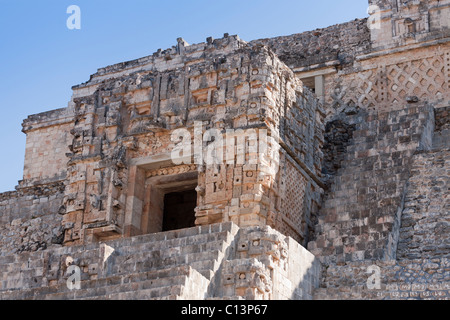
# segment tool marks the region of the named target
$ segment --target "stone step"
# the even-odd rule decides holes
[[[88,280],[82,280],[80,283],[81,289],[72,291],[68,289],[66,283],[59,283],[58,285],[50,287],[45,287],[23,290],[20,292],[20,296],[24,299],[32,299],[36,300],[47,299],[53,300],[66,299],[79,299],[92,297],[98,295],[124,292],[127,291],[134,291],[144,289],[157,288],[182,284],[185,282],[186,277],[190,275],[192,269],[186,265],[181,267],[173,267],[160,270],[149,271],[117,276],[110,276],[104,279]],[[8,297],[15,299],[14,294],[20,291],[7,291],[5,292],[0,292],[0,298],[3,300],[8,300]]]
[[[152,290],[163,289],[181,286],[185,285],[187,275],[179,275],[175,276],[148,280],[138,282],[134,281],[129,283],[123,284],[113,285],[115,286],[100,287],[84,290],[75,290],[75,299],[89,299],[96,296],[107,295],[107,296],[116,295],[123,293],[130,292],[138,292],[146,290]],[[103,292],[98,292],[99,288],[104,288]]]
[[[372,115],[362,115],[352,134],[352,138],[347,145],[338,169],[335,175],[329,179],[330,186],[325,193],[322,206],[318,214],[318,222],[315,235],[317,241],[310,242],[311,251],[324,262],[338,262],[375,258],[381,258],[381,248],[386,247],[386,242],[401,201],[406,182],[409,178],[409,171],[413,155],[422,139],[423,129],[428,122],[433,120],[428,109],[423,107],[418,114],[414,109],[397,110],[392,112]],[[351,241],[350,245],[346,246],[345,241]],[[373,228],[368,227],[373,224]]]
[[[77,291],[68,292],[51,294],[41,297],[35,300],[161,300],[168,299],[175,300],[177,296],[181,294],[183,285],[178,285],[137,290],[120,292],[111,293],[107,292],[102,288],[91,291],[91,295],[83,296]]]
[[[365,205],[360,209],[366,209],[368,204],[372,205],[375,204],[380,207],[385,206],[388,199],[401,197],[403,189],[402,190],[402,185],[387,185],[385,186],[363,187],[356,189],[341,190],[338,194],[331,195],[326,198],[322,206],[322,210],[327,211],[330,209],[341,207],[342,208],[347,205],[353,206],[348,210],[353,210],[356,205]],[[346,192],[348,193],[342,196],[342,192]],[[336,212],[344,212],[340,211],[336,210]],[[321,215],[320,211],[318,215]]]
[[[178,286],[149,289],[112,294],[105,296],[105,300],[176,300],[182,293],[183,289],[183,285],[176,285]]]
[[[377,292],[371,292],[362,286],[355,286],[351,287],[347,286],[339,286],[339,288],[319,288],[315,289],[313,299],[314,300],[360,300],[364,296],[366,299],[375,300],[377,299]]]
[[[229,243],[233,237],[230,232],[224,231],[219,233],[205,234],[187,237],[180,239],[174,239],[166,241],[163,240],[150,243],[147,243],[136,245],[121,246],[114,250],[122,255],[124,255],[136,253],[149,252],[161,250],[165,252],[182,253],[199,252],[203,250],[208,250],[208,248],[216,245],[220,242]],[[178,250],[184,250],[182,252]]]
[[[115,296],[120,296],[121,294],[134,293],[134,297],[128,299],[138,299],[138,293],[143,291],[147,292],[148,296],[154,298],[163,297],[167,295],[167,292],[172,292],[173,287],[182,289],[181,288],[184,284],[186,280],[186,276],[175,276],[175,277],[160,279],[145,281],[138,283],[132,283],[96,288],[85,290],[76,290],[62,294],[60,293],[37,297],[36,300],[52,300],[56,299],[58,300],[64,297],[64,299],[85,300],[89,300],[93,298],[114,299]]]
[[[190,263],[189,265],[196,270],[206,278],[206,279],[211,280],[219,266],[217,260],[205,260],[201,261],[198,261]]]
[[[192,252],[194,247],[182,247],[175,251],[167,250],[148,251],[131,253],[126,255],[115,256],[110,258],[114,259],[112,268],[108,270],[109,276],[125,274],[131,272],[148,271],[171,266],[175,267],[179,266],[188,265],[192,266],[209,279],[217,264],[223,259],[224,253],[229,244],[223,241],[221,242],[213,242],[204,245],[202,252]],[[20,282],[21,277],[21,265],[15,263],[1,267],[7,269],[1,276],[10,281],[16,279]],[[33,270],[22,271],[23,273],[33,277]],[[0,292],[2,291],[3,287],[0,287]]]
[[[223,236],[227,237],[236,235],[239,229],[235,224],[228,222],[226,223],[195,227],[186,229],[164,232],[160,233],[137,236],[130,238],[122,238],[118,240],[113,240],[105,242],[108,246],[115,248],[128,248],[126,247],[137,248],[141,243],[144,247],[150,245],[168,248],[181,245],[188,242],[195,243],[192,241],[188,241],[187,238],[196,238],[197,243],[203,243],[210,242],[212,238],[207,235],[220,233]],[[37,252],[17,254],[19,255],[0,256],[0,267],[14,262],[21,263],[27,263],[34,260],[43,259],[44,253],[42,250]],[[64,247],[51,249],[54,256],[60,255],[69,255],[81,252],[85,253],[99,251],[99,244],[91,244],[84,246]]]
[[[181,247],[174,247],[166,249],[158,249],[148,248],[148,250],[138,250],[130,252],[131,251],[126,249],[124,253],[120,247],[112,256],[114,260],[115,264],[125,264],[129,261],[137,262],[148,261],[149,258],[153,260],[172,260],[169,258],[174,258],[187,257],[188,262],[195,259],[196,255],[202,256],[200,255],[210,253],[213,251],[221,251],[226,250],[230,243],[225,241],[215,241],[202,244],[188,245]]]
[[[84,300],[174,300],[178,299],[199,300],[207,297],[210,281],[205,278],[193,269],[191,268],[178,273],[181,274],[174,277],[168,277],[151,281],[143,281],[138,283],[134,283],[130,286],[120,286],[114,291],[110,291],[97,295],[80,297],[77,292],[77,299]]]
[[[217,250],[184,254],[180,254],[176,255],[171,252],[168,252],[161,250],[149,251],[132,253],[125,255],[114,257],[114,265],[110,271],[113,274],[121,274],[125,272],[136,271],[144,271],[156,269],[165,266],[191,265],[193,263],[201,261],[212,261],[217,260],[221,252]]]
[[[165,232],[144,235],[126,239],[120,239],[120,241],[116,240],[112,241],[108,244],[112,245],[115,243],[126,246],[131,244],[135,245],[139,243],[153,243],[163,241],[168,243],[172,240],[180,239],[188,237],[218,233],[225,232],[227,231],[235,235],[238,229],[236,225],[232,223],[223,223],[221,224],[215,224],[211,225],[194,227],[185,229],[169,231]]]
[[[158,264],[163,267],[165,262],[169,262],[173,265],[182,265],[194,261],[210,260],[215,261],[220,258],[218,252],[226,250],[239,230],[237,226],[231,223],[220,224],[149,235],[141,236],[123,240],[123,242],[111,241],[106,244],[115,249],[111,259],[119,260],[114,264],[122,264],[127,258],[134,262],[130,265],[124,264],[127,270],[135,272],[147,261],[150,266]],[[6,257],[1,257],[0,274],[0,279],[11,281],[15,279],[19,282],[21,277],[43,277],[36,274],[38,270],[46,269],[57,270],[61,264],[63,257],[71,255],[74,259],[75,264],[81,266],[87,261],[92,265],[92,257],[100,257],[101,250],[98,245],[87,245],[78,251],[79,247],[68,247],[57,249],[51,252],[52,260],[44,268],[44,252],[38,252]],[[14,287],[4,281],[0,283],[0,291]],[[205,275],[210,274],[205,270],[200,270]],[[136,266],[132,265],[137,261],[142,264]],[[143,240],[155,240],[151,244]],[[217,250],[211,255],[212,249]],[[121,246],[115,245],[120,243]]]
[[[379,177],[383,172],[380,172],[379,170],[375,171],[362,171],[364,172],[353,171],[349,169],[343,170],[338,174],[340,175],[335,176],[333,182],[338,185],[344,187],[366,187],[378,185],[382,185],[390,182],[394,182],[394,177],[392,175],[403,174],[404,168],[400,167],[395,167],[388,170],[384,171],[386,174],[386,171],[390,179],[386,180],[384,179],[380,180]],[[335,188],[338,186],[334,186]]]

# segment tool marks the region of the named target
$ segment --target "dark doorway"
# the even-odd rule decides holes
[[[315,79],[314,77],[310,77],[308,78],[302,78],[301,80],[305,86],[307,86],[314,94],[316,90],[315,85]]]
[[[168,231],[181,229],[193,227],[195,226],[195,209],[197,205],[197,192],[194,190],[189,190],[185,191],[168,193],[164,195],[163,232]]]

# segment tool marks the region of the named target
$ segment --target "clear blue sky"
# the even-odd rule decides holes
[[[0,181],[0,192],[12,190],[22,178],[25,143],[25,135],[21,131],[21,123],[28,115],[65,107],[70,99],[72,86],[86,81],[98,68],[152,54],[159,48],[166,49],[176,44],[176,38],[182,37],[189,43],[203,43],[207,37],[221,38],[224,33],[235,34],[248,41],[261,38],[292,34],[324,27],[367,16],[367,0],[229,0],[225,1],[185,0],[160,1],[144,0],[117,1],[113,0],[0,0]],[[66,26],[66,21],[69,16],[66,12],[69,5],[78,5],[81,9],[81,30],[69,30]]]

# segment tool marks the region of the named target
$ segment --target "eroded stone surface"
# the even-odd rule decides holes
[[[176,46],[143,58],[99,69],[87,82],[73,87],[73,95],[67,107],[27,117],[22,126],[27,137],[24,176],[14,191],[0,194],[0,299],[445,299],[449,299],[448,176],[450,77],[450,1],[400,1],[370,0],[370,17],[304,33],[246,42],[231,35],[192,45],[179,38]],[[165,205],[175,195],[196,194],[196,207],[188,221],[195,221],[195,228],[163,232]],[[188,143],[206,150],[218,141],[234,142],[218,150],[225,158],[212,165],[200,161],[200,153],[192,154],[192,161],[175,162],[172,153],[184,136]],[[72,291],[66,285],[70,264],[81,269],[81,289]],[[267,142],[269,153],[261,157],[266,132],[280,139]],[[378,274],[380,287],[373,289],[373,276]]]

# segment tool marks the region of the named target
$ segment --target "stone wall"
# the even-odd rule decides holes
[[[87,82],[73,87],[73,95],[68,107],[28,117],[22,125],[27,137],[24,178],[14,192],[0,194],[0,299],[449,299],[448,150],[450,138],[448,110],[450,75],[449,17],[450,0],[410,1],[369,0],[382,11],[371,11],[371,17],[304,33],[247,42],[229,35],[191,46],[180,37],[176,46],[143,58],[99,69]],[[195,216],[190,217],[197,227],[162,233],[165,195],[185,191],[196,195]],[[71,265],[81,271],[81,289],[70,290],[66,283]],[[202,162],[214,146],[217,163]],[[183,154],[193,147],[203,148],[200,153]],[[379,287],[372,289],[373,282],[379,275]],[[224,140],[232,146],[219,145]]]
[[[450,48],[448,44],[430,45],[412,49],[405,48],[399,52],[384,54],[360,56],[353,66],[336,72],[332,72],[324,76],[324,101],[330,114],[339,113],[345,108],[350,107],[358,109],[384,111],[399,109],[403,108],[407,103],[416,102],[422,103],[426,101],[436,107],[443,107],[447,105],[449,97],[448,82],[450,75],[446,67],[446,62],[450,54]]]
[[[241,230],[237,243],[235,256],[225,262],[220,286],[223,296],[236,297],[243,297],[248,300],[270,299],[279,300],[311,300],[314,289],[318,287],[321,265],[315,257],[290,237],[286,237],[268,227],[249,227]]]
[[[58,213],[62,204],[64,193],[64,184],[60,182],[51,184],[26,188],[18,188],[18,191],[4,193],[0,194],[0,254],[1,256],[24,252],[31,252],[45,249],[54,245],[62,245],[64,229],[62,223],[62,218]]]
[[[50,248],[45,251],[0,257],[0,299],[143,299],[147,300],[164,299],[311,299],[315,288],[319,286],[320,264],[315,257],[293,240],[268,227],[239,228],[232,223],[225,223],[110,241],[100,244],[59,248]],[[72,274],[67,269],[72,266],[78,266],[80,273],[80,289],[70,290],[67,286],[67,281]]]
[[[450,273],[450,261],[446,258],[434,258],[432,259],[420,259],[396,261],[357,262],[347,263],[343,265],[333,265],[324,269],[320,288],[315,291],[314,300],[321,300],[434,300],[450,300],[450,284],[448,280]],[[374,279],[379,274],[379,283]]]
[[[381,10],[372,10],[371,20],[379,25],[371,29],[371,38],[374,50],[383,50],[395,48],[419,42],[423,42],[448,37],[450,33],[450,2],[447,0],[428,0],[426,1],[412,0],[405,1],[401,0],[388,1],[384,0],[369,0],[369,4],[378,6]]]
[[[368,10],[374,12],[369,19],[357,20],[313,31],[287,36],[256,40],[251,43],[262,43],[269,46],[298,76],[315,89],[317,95],[326,108],[328,117],[348,107],[369,110],[390,110],[403,107],[408,101],[427,101],[441,107],[445,107],[449,99],[449,84],[450,74],[447,61],[450,56],[448,41],[450,33],[450,1],[381,1],[375,0],[368,3],[377,6],[382,10]],[[411,21],[412,27],[405,26]]]
[[[338,261],[324,266],[321,287],[315,291],[314,299],[321,300],[403,300],[407,299],[420,300],[450,300],[450,285],[448,280],[450,276],[448,226],[448,176],[449,171],[448,152],[445,148],[430,150],[432,146],[436,147],[436,135],[440,134],[448,121],[446,108],[436,109],[429,122],[423,125],[425,137],[418,139],[422,146],[410,160],[408,179],[405,185],[403,199],[395,216],[386,249],[391,252],[384,255],[384,259],[349,262]],[[360,136],[357,131],[355,137]],[[369,229],[369,240],[371,234]]]
[[[306,241],[321,191],[321,172],[324,110],[315,97],[283,62],[268,48],[258,44],[247,44],[236,36],[226,36],[221,39],[208,39],[207,43],[189,45],[181,39],[176,47],[141,59],[100,69],[88,82],[74,87],[74,95],[70,104],[74,115],[71,137],[64,206],[65,244],[74,245],[125,234],[129,236],[158,231],[158,226],[148,227],[147,221],[156,222],[149,199],[157,188],[165,188],[163,181],[178,179],[179,186],[188,175],[191,181],[197,179],[197,191],[196,226],[231,221],[240,226],[269,225],[290,235],[300,242]],[[304,206],[294,207],[283,204],[284,192],[279,169],[288,164],[302,178],[292,182],[299,188],[298,195],[304,199]],[[173,163],[172,151],[184,143],[190,151],[192,145],[201,148],[201,153],[188,155],[183,167]],[[211,146],[218,146],[220,141],[231,142],[231,146],[219,146],[214,164],[204,162]],[[185,140],[172,137],[181,127],[189,138]],[[262,144],[268,145],[267,152],[261,149]],[[265,133],[275,140],[265,140]],[[207,129],[212,137],[203,136]],[[155,179],[160,182],[156,188]]]
[[[439,150],[440,149],[450,148],[450,118],[449,113],[450,107],[446,107],[440,108],[435,109],[435,117],[436,121],[435,126],[435,132],[433,138],[433,149]]]
[[[370,50],[370,33],[367,24],[367,19],[357,19],[353,21],[324,28],[292,35],[252,41],[251,43],[261,43],[270,47],[285,64],[295,71],[299,70],[303,71],[319,67],[352,64],[356,56]]]
[[[66,154],[70,151],[69,147],[71,140],[70,131],[73,125],[73,114],[70,108],[65,108],[30,116],[22,123],[23,131],[27,136],[25,151],[24,171],[23,178],[25,182],[23,184],[31,185],[35,182],[43,183],[45,181],[56,181],[65,179],[66,175],[66,166],[68,159]]]
[[[342,116],[336,119],[329,121],[326,125],[324,137],[325,142],[323,150],[324,154],[324,158],[322,170],[324,175],[335,175],[341,166],[342,161],[345,159],[346,148],[350,143],[353,138],[353,134],[356,125],[349,123],[345,113]]]
[[[330,189],[325,193],[323,205],[319,212],[315,233],[315,240],[308,244],[308,249],[325,263],[341,263],[347,261],[378,260],[395,256],[399,218],[401,213],[406,183],[409,177],[413,154],[427,141],[431,141],[432,131],[425,129],[434,126],[433,108],[423,107],[410,107],[403,110],[372,114],[352,115],[356,128],[341,167],[333,178]]]
[[[448,187],[450,184],[449,172],[450,164],[450,153],[447,149],[428,153],[422,153],[414,156],[412,167],[411,176],[408,182],[407,190],[404,207],[401,218],[400,238],[398,246],[397,259],[432,259],[435,257],[449,257],[450,251],[450,200],[448,196]]]
[[[449,111],[450,113],[450,107],[448,106],[446,107],[440,108],[436,108],[435,111],[435,131],[440,133],[441,132],[445,130],[449,130],[450,128],[450,116]]]

